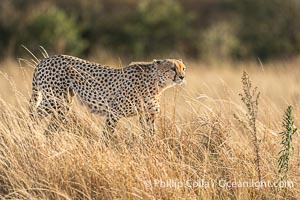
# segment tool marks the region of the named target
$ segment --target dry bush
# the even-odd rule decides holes
[[[144,139],[140,137],[141,131],[135,118],[124,119],[118,126],[113,142],[107,148],[103,143],[94,141],[94,137],[101,135],[103,119],[89,113],[86,109],[75,102],[69,115],[69,122],[52,136],[51,140],[44,135],[45,122],[41,124],[35,124],[29,121],[28,104],[32,69],[17,68],[15,64],[8,62],[3,64],[4,68],[1,82],[0,103],[0,196],[5,199],[181,199],[234,199],[283,198],[296,199],[300,194],[298,186],[300,182],[299,169],[300,161],[294,156],[290,159],[289,178],[294,184],[284,195],[277,193],[274,187],[261,187],[258,191],[257,187],[222,187],[222,181],[255,181],[257,176],[252,141],[244,126],[233,117],[233,113],[243,120],[246,112],[239,99],[241,68],[232,68],[228,66],[207,69],[200,64],[191,64],[188,73],[188,85],[167,91],[162,100],[162,112],[157,123],[157,134],[152,138],[148,137]],[[260,109],[256,122],[257,136],[260,142],[261,170],[262,180],[275,182],[277,177],[277,163],[280,140],[277,133],[281,130],[281,118],[286,102],[292,102],[295,109],[295,124],[299,118],[298,91],[296,72],[292,62],[289,74],[280,75],[281,84],[277,81],[279,73],[270,68],[265,67],[264,71],[251,63],[246,66],[254,81],[261,90]],[[295,152],[299,152],[299,140],[296,134],[293,139]],[[281,83],[289,84],[289,88],[282,88]],[[188,187],[193,183],[195,187]]]

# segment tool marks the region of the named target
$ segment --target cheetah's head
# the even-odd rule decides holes
[[[185,73],[186,67],[182,60],[172,59],[167,59],[163,60],[155,60],[153,61],[154,63],[157,67],[158,73],[159,85],[164,88],[173,86],[177,84],[179,84],[179,85],[183,83],[185,78]]]

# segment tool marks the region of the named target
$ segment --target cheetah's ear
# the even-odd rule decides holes
[[[153,63],[157,64],[161,64],[162,62],[162,60],[157,60],[155,59],[154,58]]]

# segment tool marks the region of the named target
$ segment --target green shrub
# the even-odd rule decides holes
[[[296,133],[297,129],[294,124],[294,120],[292,114],[292,106],[288,106],[287,110],[285,112],[283,120],[283,125],[284,131],[279,134],[282,138],[282,139],[281,143],[282,147],[279,153],[278,166],[278,170],[280,181],[287,181],[289,169],[289,161],[292,154],[293,149],[292,144],[292,136]]]
[[[206,29],[206,30],[202,32],[200,39],[198,43],[200,51],[201,56],[202,58],[211,59],[228,59],[235,57],[236,54],[241,53],[242,50],[239,39],[236,34],[236,28],[233,24],[226,22],[220,22],[215,24],[214,24]]]
[[[40,45],[44,46],[49,53],[62,53],[91,55],[98,49],[104,49],[116,56],[123,56],[129,59],[135,58],[164,56],[174,53],[194,58],[217,58],[222,59],[228,58],[247,59],[252,58],[269,59],[296,56],[300,53],[300,0],[217,0],[213,1],[209,0],[198,1],[192,0],[181,1],[177,0],[93,0],[86,1],[58,0],[29,0],[25,1],[17,0],[2,0],[0,6],[0,48],[4,50],[0,52],[0,57],[11,56],[19,56],[25,52],[21,47],[22,43],[33,51]]]
[[[53,53],[68,53],[74,55],[78,55],[82,53],[85,49],[87,45],[86,41],[81,38],[81,28],[76,23],[74,18],[68,17],[64,11],[55,7],[51,7],[44,12],[41,12],[33,16],[26,29],[25,34],[23,40],[23,44],[31,49],[36,49],[40,45],[44,47],[48,52]]]
[[[177,1],[169,0],[160,1],[158,0],[152,1],[140,1],[137,5],[135,10],[120,17],[116,17],[100,25],[100,30],[104,33],[100,35],[100,43],[110,48],[115,46],[115,50],[126,54],[138,56],[148,56],[154,53],[156,54],[180,51],[182,46],[188,38],[189,32],[192,29],[189,26],[190,16],[184,12],[181,5]]]
[[[238,35],[244,46],[247,48],[248,54],[247,56],[252,56],[264,59],[277,57],[278,58],[286,56],[294,55],[300,52],[300,26],[299,22],[300,16],[300,2],[297,0],[288,0],[284,1],[280,0],[234,0],[234,5],[237,7],[236,14],[240,21],[240,26]]]

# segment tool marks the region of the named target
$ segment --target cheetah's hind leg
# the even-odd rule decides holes
[[[52,135],[52,133],[57,132],[60,127],[61,124],[65,124],[67,123],[66,116],[69,112],[70,106],[72,99],[73,94],[72,92],[70,96],[68,93],[55,97],[48,94],[49,95],[42,95],[42,97],[40,97],[39,93],[38,95],[33,93],[32,97],[30,101],[30,116],[32,120],[38,123],[39,122],[44,118],[50,115],[51,115],[51,119],[45,132],[46,136]]]
[[[49,105],[49,102],[46,100],[41,91],[37,91],[33,90],[32,95],[30,99],[29,106],[29,115],[31,120],[36,123],[40,121],[45,118],[51,114],[52,114],[52,111]]]
[[[68,123],[67,116],[69,112],[72,101],[73,94],[72,92],[68,92],[62,96],[57,97],[52,101],[50,103],[51,108],[53,112],[52,111],[52,115],[50,123],[48,125],[47,131],[51,132],[49,133],[57,132],[61,126],[62,125],[64,125]]]

